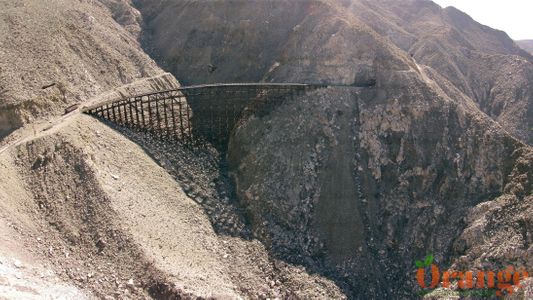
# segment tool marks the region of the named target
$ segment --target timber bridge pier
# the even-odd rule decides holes
[[[273,83],[227,83],[189,86],[137,95],[128,96],[121,99],[99,103],[82,109],[83,112],[103,120],[131,129],[150,133],[163,139],[175,140],[187,145],[196,145],[208,142],[217,147],[225,147],[232,131],[241,119],[250,115],[263,116],[285,101],[289,100],[312,91],[335,86],[323,84]],[[371,83],[348,87],[371,87],[376,83]]]

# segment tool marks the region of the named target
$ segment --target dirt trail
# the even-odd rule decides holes
[[[127,95],[135,95],[157,90],[164,90],[179,87],[179,82],[170,74],[164,72],[154,76],[140,79],[105,92],[89,99],[82,104],[76,109],[62,116],[50,117],[45,121],[42,120],[34,122],[18,129],[5,139],[0,141],[0,155],[11,147],[23,144],[27,142],[56,132],[65,125],[69,124],[72,119],[82,113],[84,107],[92,106],[99,103],[121,99]]]
[[[75,116],[80,115],[80,111],[81,110],[77,109],[67,114],[59,117],[52,118],[47,122],[42,121],[27,125],[13,132],[11,136],[6,139],[3,143],[4,144],[0,150],[0,154],[11,148],[41,137],[51,134],[55,132],[60,128],[68,123]]]

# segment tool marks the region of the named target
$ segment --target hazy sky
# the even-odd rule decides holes
[[[512,38],[516,40],[525,39],[533,39],[533,0],[432,0],[443,7],[453,6],[466,13],[478,22],[496,29],[503,30]]]

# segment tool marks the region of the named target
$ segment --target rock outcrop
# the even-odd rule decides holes
[[[469,259],[476,260],[482,253],[477,248],[485,249],[484,265],[490,264],[489,256],[499,263],[509,261],[532,268],[525,255],[529,248],[528,236],[518,235],[512,244],[516,251],[505,261],[501,256],[505,251],[500,240],[487,241],[462,229],[471,226],[486,236],[503,229],[493,226],[491,222],[502,219],[506,222],[530,222],[531,176],[527,173],[531,160],[532,149],[507,135],[500,126],[478,112],[473,112],[457,103],[436,94],[415,79],[402,78],[407,86],[385,87],[369,91],[355,91],[348,89],[327,90],[286,103],[267,117],[259,119],[253,118],[237,129],[229,148],[230,163],[234,168],[235,181],[240,200],[247,205],[255,225],[255,232],[281,256],[311,266],[322,272],[332,272],[341,286],[348,285],[348,294],[353,296],[408,297],[414,289],[413,262],[429,253],[434,254],[442,267],[453,265],[460,257],[461,267],[467,266]],[[496,218],[486,211],[471,213],[478,206],[496,206],[501,217]],[[524,206],[524,213],[517,215],[497,204],[504,201],[509,207]],[[527,225],[522,225],[513,233],[528,232]],[[486,227],[478,227],[480,218]]]
[[[360,19],[394,44],[414,57],[419,63],[430,67],[451,83],[469,98],[484,112],[503,126],[506,130],[527,143],[533,146],[533,91],[530,83],[533,78],[533,57],[519,47],[503,32],[480,24],[464,13],[453,7],[442,9],[432,1],[418,0],[397,1],[389,0],[370,1],[361,0],[359,1],[347,1],[347,7]]]

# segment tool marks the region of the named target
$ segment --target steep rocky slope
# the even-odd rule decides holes
[[[239,199],[248,209],[255,235],[264,241],[275,255],[288,261],[302,264],[333,279],[349,297],[412,297],[416,289],[414,261],[432,252],[442,268],[499,269],[506,263],[531,268],[531,148],[524,143],[531,142],[533,59],[503,33],[481,25],[454,8],[443,9],[429,1],[251,1],[236,6],[230,1],[162,1],[156,5],[140,0],[134,3],[145,16],[145,46],[154,58],[183,81],[188,83],[226,81],[320,82],[347,86],[327,89],[283,104],[267,116],[249,119],[241,124],[230,141],[228,155]],[[359,90],[348,86],[371,78],[377,81],[376,88]]]
[[[324,91],[284,104],[267,117],[259,119],[252,118],[238,129],[230,145],[229,153],[239,197],[254,215],[255,232],[281,256],[300,263],[307,264],[325,273],[332,272],[340,286],[348,285],[347,294],[352,296],[409,297],[416,285],[413,274],[415,260],[432,253],[442,267],[452,266],[456,269],[500,268],[506,263],[531,268],[530,252],[531,186],[532,149],[509,136],[496,124],[482,114],[435,93],[416,80],[399,75],[394,82],[403,82],[407,85],[386,86],[372,91],[355,91],[348,89]],[[511,224],[506,229],[496,226],[493,222]],[[496,240],[481,237],[494,235],[502,237]],[[498,217],[491,211],[487,207],[495,207]],[[388,96],[380,101],[380,94]]]
[[[370,68],[373,61],[385,68],[396,68],[404,53],[398,52],[391,56],[395,49],[374,35],[368,27],[347,15],[328,3],[321,1],[254,1],[239,3],[238,7],[224,1],[177,1],[167,0],[155,5],[149,1],[134,1],[144,15],[146,32],[144,38],[145,47],[159,63],[187,84],[193,84],[207,82],[254,82],[262,80],[276,82],[300,82],[340,84],[352,85],[356,81],[364,81],[375,77],[375,70]],[[192,15],[200,16],[193,21],[188,17]],[[320,56],[314,57],[319,50]],[[405,58],[404,63],[411,63]]]
[[[135,0],[136,4],[145,17],[145,48],[164,67],[186,83],[246,81],[296,81],[350,84],[356,80],[363,81],[379,67],[388,68],[379,64],[393,64],[398,57],[411,55],[420,63],[431,67],[477,104],[480,109],[517,137],[528,143],[533,144],[533,92],[530,83],[533,77],[533,58],[514,43],[505,33],[477,23],[467,15],[452,7],[443,9],[431,1],[421,0],[394,1],[390,0],[368,1],[364,0],[282,1],[250,1],[236,6],[233,2],[219,1],[188,1],[166,0],[155,5],[149,1]],[[352,73],[347,77],[337,75],[340,73]],[[387,57],[387,51],[396,53]],[[378,38],[368,33],[379,34]],[[200,16],[193,20],[189,16]],[[377,63],[369,64],[373,59]]]
[[[136,79],[154,75],[162,71],[140,48],[135,35],[139,33],[139,24],[135,30],[134,18],[129,24],[127,18],[119,16],[136,14],[130,5],[128,11],[124,6],[111,5],[121,1],[102,1],[114,10],[113,11],[99,1],[57,0],[48,1],[36,1],[18,0],[0,2],[0,138],[15,129],[37,118],[62,113],[63,109],[71,104],[83,102],[92,96]],[[113,17],[129,26],[123,27],[115,21]]]
[[[531,54],[533,55],[533,40],[520,40],[515,42],[523,49],[527,51]]]
[[[452,7],[442,9],[432,1],[418,0],[397,1],[387,0],[372,1],[360,0],[358,1],[345,1],[347,7],[359,18],[393,43],[413,56],[418,62],[434,69],[478,105],[482,111],[498,122],[507,130],[529,144],[533,144],[533,92],[530,83],[533,78],[533,57],[521,49],[503,32],[480,24],[464,13]]]
[[[236,298],[244,296],[255,297],[287,297],[294,296],[343,298],[342,293],[330,280],[270,257],[264,246],[257,240],[219,234],[214,231],[211,218],[220,212],[208,211],[185,192],[185,178],[195,192],[210,190],[211,176],[216,177],[217,160],[205,155],[201,156],[175,145],[169,149],[159,148],[147,137],[137,134],[136,141],[148,143],[144,148],[133,142],[119,132],[87,116],[74,115],[45,133],[3,151],[0,155],[0,168],[7,177],[0,178],[0,221],[14,228],[5,237],[12,245],[7,249],[0,247],[1,261],[13,260],[15,249],[22,247],[30,249],[23,264],[24,269],[37,268],[40,262],[44,262],[54,289],[62,288],[62,281],[70,284],[65,291],[91,298],[175,299],[175,297],[201,297]],[[47,290],[38,288],[43,285],[38,277],[24,277],[37,294],[46,295]],[[1,273],[0,291],[12,288],[12,279]],[[190,178],[174,177],[171,171],[177,168],[183,174],[196,176],[194,183]],[[170,160],[177,152],[181,164],[174,164]],[[204,202],[217,201],[206,193]],[[208,182],[197,179],[210,173]]]

